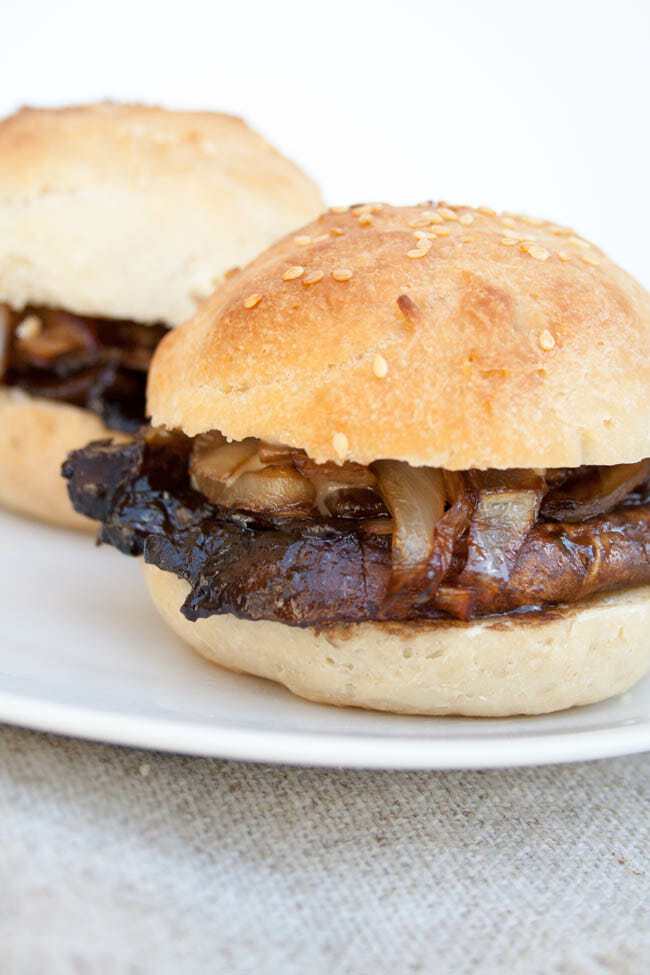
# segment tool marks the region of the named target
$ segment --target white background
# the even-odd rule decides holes
[[[330,203],[380,199],[413,203],[431,197],[530,212],[574,225],[650,285],[649,194],[650,3],[646,0],[612,2],[453,0],[439,3],[420,0],[331,0],[327,3],[184,0],[161,2],[69,0],[0,0],[0,109],[7,112],[22,103],[54,104],[107,97],[141,100],[182,107],[209,107],[241,114],[319,180]]]

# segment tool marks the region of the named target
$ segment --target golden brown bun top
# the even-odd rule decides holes
[[[150,373],[149,406],[155,424],[181,428],[191,436],[216,427],[233,440],[252,436],[305,448],[316,461],[348,458],[364,463],[386,457],[451,469],[562,466],[632,462],[650,454],[650,296],[599,249],[570,230],[545,221],[466,207],[424,204],[416,207],[365,206],[331,211],[263,253],[209,300],[191,322],[162,342]]]
[[[63,307],[74,312],[174,324],[193,314],[198,301],[208,296],[228,268],[245,262],[289,230],[322,211],[321,197],[314,183],[240,119],[217,113],[171,111],[152,107],[103,103],[62,109],[23,109],[0,123],[0,299],[20,308],[28,303]]]

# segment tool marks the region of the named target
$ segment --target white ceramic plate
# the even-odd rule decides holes
[[[179,642],[159,620],[146,595],[138,563],[106,547],[96,550],[91,538],[54,530],[0,513],[1,558],[0,563],[0,720],[40,729],[121,744],[228,758],[313,765],[391,768],[471,768],[509,766],[599,758],[650,749],[650,681],[646,680],[624,696],[601,705],[539,718],[488,720],[409,718],[308,704],[264,680],[234,675],[208,664]]]

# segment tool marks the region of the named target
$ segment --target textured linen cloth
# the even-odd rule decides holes
[[[646,975],[650,970],[650,755],[571,766],[506,771],[434,773],[306,770],[177,757],[87,743],[0,726],[0,974],[5,975],[127,975],[179,973],[294,973],[483,975]]]

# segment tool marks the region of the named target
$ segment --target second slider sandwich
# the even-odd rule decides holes
[[[203,307],[192,321],[164,339],[153,360],[147,397],[154,429],[130,446],[97,444],[74,454],[64,467],[76,509],[102,522],[101,539],[129,554],[144,554],[151,595],[163,616],[198,652],[227,667],[274,679],[313,700],[405,712],[496,716],[550,711],[603,699],[630,687],[649,668],[650,648],[650,298],[643,288],[580,235],[549,222],[466,207],[369,205],[327,214],[261,255]]]
[[[129,435],[144,422],[146,373],[153,350],[165,331],[190,316],[232,267],[250,260],[260,249],[322,210],[315,184],[240,120],[223,114],[181,112],[108,103],[56,110],[23,110],[0,123],[0,503],[24,513],[64,525],[82,526],[83,521],[71,508],[58,474],[67,451],[111,431]]]

